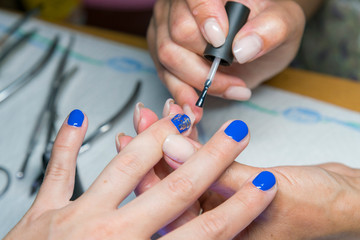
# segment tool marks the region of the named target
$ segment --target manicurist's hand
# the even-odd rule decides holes
[[[202,115],[202,109],[195,107],[198,96],[195,89],[202,90],[205,81],[210,68],[210,63],[203,58],[203,53],[208,42],[217,48],[224,43],[228,30],[228,21],[224,6],[226,1],[218,0],[158,0],[154,8],[154,14],[149,26],[147,38],[150,52],[158,71],[160,77],[180,106],[187,105],[191,107],[196,117],[196,122],[200,120]],[[210,94],[228,99],[239,100],[248,100],[251,95],[250,89],[284,69],[294,57],[298,49],[305,22],[305,18],[302,7],[294,1],[254,0],[236,0],[248,7],[251,11],[248,21],[236,36],[233,42],[233,53],[235,57],[235,61],[231,67],[220,67],[209,90]]]
[[[80,110],[74,110],[62,126],[55,141],[51,157],[44,180],[34,204],[12,231],[4,239],[136,239],[148,239],[161,228],[180,216],[221,176],[234,159],[247,145],[249,138],[247,124],[237,120],[226,122],[208,143],[199,149],[178,169],[158,180],[151,188],[123,207],[118,208],[119,204],[126,198],[163,157],[163,146],[168,136],[183,136],[191,125],[190,118],[184,114],[172,114],[153,123],[124,146],[119,140],[121,150],[102,172],[86,192],[74,201],[69,200],[73,191],[76,159],[87,128],[87,118]],[[185,224],[161,239],[230,239],[241,231],[269,205],[276,193],[276,181],[273,173],[260,171],[249,177],[233,196],[213,209],[193,218]],[[140,115],[139,122],[145,123],[149,118]]]

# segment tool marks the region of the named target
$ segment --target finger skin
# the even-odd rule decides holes
[[[215,19],[226,36],[228,31],[228,20],[226,12],[224,6],[225,3],[223,1],[215,0],[188,0],[186,1],[195,20],[205,39],[210,43],[209,38],[206,33],[205,28],[206,21],[209,19]]]
[[[146,173],[161,159],[163,154],[161,148],[162,143],[168,134],[179,134],[178,130],[171,120],[172,116],[168,117],[160,120],[151,126],[145,131],[136,136],[107,166],[83,196],[83,200],[89,204],[98,205],[111,208],[117,208],[120,202],[124,200],[133,190],[141,180]]]
[[[49,209],[60,208],[66,205],[69,201],[73,193],[75,175],[76,161],[78,153],[84,139],[88,124],[87,118],[84,114],[84,120],[81,127],[71,126],[67,124],[68,117],[59,131],[53,146],[51,157],[45,175],[44,179],[36,199],[33,210],[39,207],[44,211]]]
[[[214,136],[204,147],[191,157],[188,161],[175,171],[152,188],[127,205],[118,212],[120,214],[133,212],[135,207],[141,213],[146,212],[149,220],[144,220],[138,227],[145,230],[145,226],[151,226],[156,229],[166,225],[170,219],[174,219],[174,215],[178,216],[194,202],[198,199],[203,192],[218,178],[225,169],[247,145],[249,140],[249,134],[240,142],[236,142],[224,133],[225,128],[229,125],[229,122],[222,126],[218,132]],[[147,237],[150,232],[144,231],[144,237]],[[141,216],[133,214],[134,219]],[[151,220],[155,218],[160,219],[155,222]],[[155,206],[163,206],[162,210]]]
[[[261,12],[252,14],[252,16],[235,37],[233,43],[235,47],[235,43],[241,39],[252,34],[256,34],[261,38],[263,43],[262,48],[258,54],[253,59],[249,60],[252,61],[265,55],[281,45],[291,42],[295,48],[298,48],[305,24],[305,16],[300,6],[292,1],[275,2],[271,1],[266,1],[265,7],[261,8]],[[292,59],[297,52],[292,50],[292,54],[287,57]],[[254,5],[257,3],[253,3],[250,5]]]
[[[244,229],[257,217],[262,213],[275,197],[277,190],[276,185],[266,191],[258,189],[252,182],[254,178],[253,177],[245,183],[233,196],[214,209],[203,214],[192,221],[186,224],[181,228],[175,230],[162,238],[163,240],[170,239],[187,239],[191,238],[200,240],[204,239],[231,239]],[[190,232],[192,236],[188,236]]]

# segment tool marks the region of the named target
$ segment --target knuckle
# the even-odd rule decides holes
[[[120,157],[120,158],[118,162],[115,166],[114,168],[117,173],[124,174],[130,177],[140,177],[139,173],[142,172],[143,167],[141,163],[140,158],[135,152],[129,152],[131,153],[126,153]]]
[[[192,10],[193,15],[198,15],[204,12],[208,14],[209,10],[209,9],[213,9],[213,1],[203,0],[201,1],[196,1],[196,4],[190,6]],[[190,2],[191,4],[191,1]]]
[[[224,158],[227,154],[225,149],[221,149],[213,147],[214,148],[207,148],[206,151],[206,158],[208,158],[210,162],[219,163],[221,163],[220,167],[221,166],[223,166],[226,162]]]
[[[184,201],[187,201],[191,199],[195,192],[195,188],[194,184],[189,177],[183,174],[177,174],[177,175],[169,179],[167,186],[171,195],[176,199],[180,199]]]
[[[171,39],[178,44],[181,45],[187,42],[193,42],[197,40],[198,36],[198,29],[196,23],[191,20],[193,19],[188,19],[185,17],[178,17],[180,18],[174,20],[170,33]]]
[[[54,163],[50,163],[49,166],[46,171],[46,178],[51,180],[54,181],[62,181],[67,178],[71,176],[70,175],[69,169],[65,168],[63,165],[63,164]]]
[[[224,215],[219,214],[212,211],[210,211],[205,213],[201,216],[203,217],[200,223],[200,231],[202,231],[207,238],[212,239],[223,239],[227,237],[224,237],[228,235],[226,233],[227,225],[227,221]]]
[[[166,66],[179,64],[177,59],[177,55],[176,53],[178,50],[176,44],[169,39],[163,39],[159,45],[158,48],[158,55],[159,61],[161,64]]]
[[[74,149],[73,145],[69,143],[68,144],[64,143],[62,143],[55,141],[55,144],[54,142],[53,148],[63,153],[68,153],[73,151]]]
[[[277,15],[273,15],[269,16],[271,18],[272,28],[274,31],[275,29],[276,34],[272,34],[272,36],[276,36],[276,38],[281,40],[286,39],[289,33],[289,25],[287,21],[283,16]]]

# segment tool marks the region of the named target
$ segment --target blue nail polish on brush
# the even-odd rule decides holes
[[[248,135],[248,128],[246,124],[242,121],[238,120],[235,120],[231,123],[230,123],[228,127],[224,131],[226,135],[227,135],[236,141],[239,142]]]
[[[67,124],[71,126],[80,127],[81,127],[84,119],[84,115],[80,110],[76,109],[70,113],[70,114],[68,118]]]
[[[275,185],[276,181],[274,174],[268,171],[264,171],[257,175],[256,177],[252,182],[254,186],[263,191],[269,190],[270,189]]]
[[[172,122],[176,127],[180,133],[181,133],[189,129],[191,125],[191,121],[189,117],[187,115],[183,114],[178,114],[171,119]]]

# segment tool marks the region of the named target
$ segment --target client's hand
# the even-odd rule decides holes
[[[360,239],[360,191],[359,187],[360,175],[360,169],[353,169],[338,163],[329,163],[313,166],[283,166],[266,169],[253,167],[233,162],[215,183],[182,215],[162,229],[159,233],[164,234],[173,230],[197,217],[200,208],[205,213],[217,208],[240,190],[246,183],[248,178],[257,173],[266,170],[275,174],[278,187],[278,194],[270,206],[246,228],[233,239],[349,239]],[[203,148],[199,143],[182,135],[168,135],[163,145],[164,161],[155,167],[155,171],[149,173],[142,181],[137,188],[137,194],[141,194],[150,189],[160,179],[189,161],[196,151]],[[143,108],[139,112],[141,117],[135,117],[135,125],[140,133],[157,120],[154,115],[149,109]],[[170,100],[164,107],[164,115],[182,112],[181,108]],[[120,136],[119,141],[123,147],[130,137]],[[226,153],[227,149],[223,148],[221,153]],[[206,164],[214,164],[210,160]],[[233,206],[233,212],[237,207]],[[204,172],[208,170],[203,167]]]
[[[87,118],[80,110],[73,110],[61,128],[56,139],[44,180],[34,204],[12,231],[4,239],[103,239],[148,239],[157,231],[179,216],[195,202],[221,175],[246,146],[249,139],[247,126],[241,121],[226,122],[208,143],[187,159],[186,163],[175,171],[157,182],[153,187],[131,202],[118,209],[118,205],[127,197],[163,156],[163,145],[168,136],[175,136],[189,128],[190,124],[189,118],[183,114],[168,116],[154,123],[130,142],[108,165],[84,194],[74,201],[69,200],[73,191],[76,159],[87,128]],[[186,224],[163,237],[163,239],[229,239],[236,235],[257,217],[269,204],[275,195],[276,191],[275,178],[271,173],[265,172],[249,178],[234,195],[214,209],[194,218]]]

